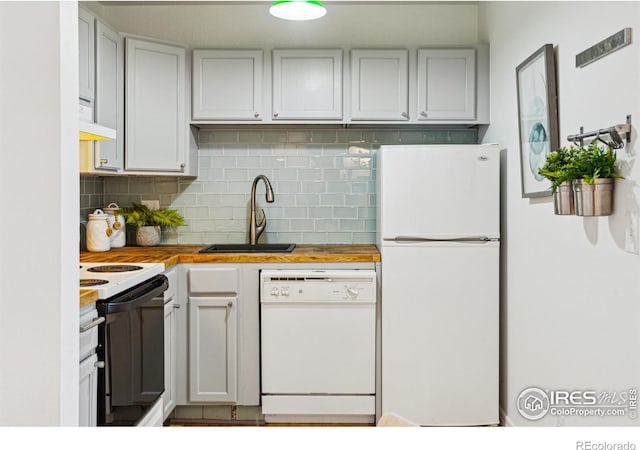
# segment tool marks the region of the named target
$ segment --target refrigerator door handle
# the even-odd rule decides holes
[[[407,236],[399,236],[392,238],[384,238],[383,241],[400,242],[454,242],[477,243],[484,244],[490,242],[499,241],[499,238],[490,238],[486,236],[469,236],[454,238],[430,238]]]

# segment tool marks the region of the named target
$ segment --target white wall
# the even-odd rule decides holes
[[[638,253],[638,179],[640,168],[634,161],[638,147],[636,131],[640,125],[639,85],[640,81],[639,42],[635,35],[631,45],[581,69],[575,67],[575,55],[624,27],[631,27],[636,34],[640,29],[640,2],[479,2],[479,40],[489,42],[491,50],[491,124],[484,141],[501,143],[507,148],[504,190],[504,257],[502,319],[503,359],[501,404],[509,422],[518,425],[638,425],[638,420],[607,418],[584,419],[574,416],[559,419],[548,416],[535,423],[520,417],[515,407],[516,398],[525,387],[536,386],[548,389],[594,389],[600,391],[618,391],[640,386],[640,257]],[[515,67],[545,43],[552,43],[556,50],[561,145],[567,145],[566,136],[578,132],[581,125],[590,130],[625,122],[627,113],[633,115],[633,141],[618,153],[627,179],[616,184],[615,212],[611,217],[589,218],[554,216],[550,197],[536,200],[521,199]]]
[[[78,94],[77,3],[70,2],[0,2],[0,128],[0,202],[4,214],[0,222],[0,416],[0,425],[66,426],[78,424],[78,235],[77,216],[79,206],[77,100]]]

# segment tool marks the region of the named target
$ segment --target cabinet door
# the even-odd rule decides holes
[[[95,16],[80,8],[78,10],[78,22],[79,64],[79,98],[91,103],[93,101],[95,94],[94,80],[95,76],[94,72],[95,56],[94,50],[95,44],[95,37],[94,30]]]
[[[199,298],[191,297],[189,301],[189,324],[190,328],[189,345],[189,392],[191,401],[212,401],[230,403],[235,403],[237,398],[237,340],[236,321],[237,297],[217,297]]]
[[[180,306],[172,299],[165,303],[164,310],[164,372],[165,390],[163,394],[163,418],[166,419],[176,406],[175,398],[176,390],[176,309]]]
[[[120,122],[123,114],[121,107],[123,69],[120,57],[121,43],[118,33],[108,27],[98,19],[96,25],[96,80],[95,117],[96,123],[119,131],[115,140],[101,141],[96,144],[94,165],[96,169],[111,170],[116,171],[123,168],[123,146]]]
[[[466,120],[475,118],[476,85],[475,78],[475,49],[420,49],[418,53],[418,89],[417,87],[419,120]]]
[[[342,118],[342,50],[273,50],[273,120],[302,119],[314,119],[321,120]]]
[[[193,120],[262,120],[262,86],[263,60],[262,51],[244,50],[193,50],[193,86],[192,91],[193,111],[192,116]]]
[[[351,119],[356,120],[377,120],[404,121],[408,120],[408,50],[351,50]]]
[[[79,426],[97,426],[97,374],[98,370],[96,366],[97,358],[95,353],[80,362],[79,371]]]
[[[186,164],[185,155],[187,127],[185,113],[185,68],[186,53],[183,47],[137,39],[126,37],[125,107],[126,135],[125,147],[126,169],[138,171],[160,171],[183,172]]]

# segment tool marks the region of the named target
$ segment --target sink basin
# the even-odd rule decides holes
[[[286,244],[274,243],[272,244],[257,244],[253,245],[249,244],[215,244],[203,249],[198,252],[200,253],[287,253],[292,252],[296,245],[297,244]]]

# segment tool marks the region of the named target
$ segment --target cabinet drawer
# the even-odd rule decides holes
[[[98,313],[94,304],[88,305],[81,309],[79,322],[80,326],[79,343],[79,355],[81,361],[83,359],[88,355],[94,352],[98,342],[98,326],[90,326],[98,321]]]
[[[193,294],[230,293],[238,293],[238,270],[235,268],[193,268],[188,271],[189,293]]]

